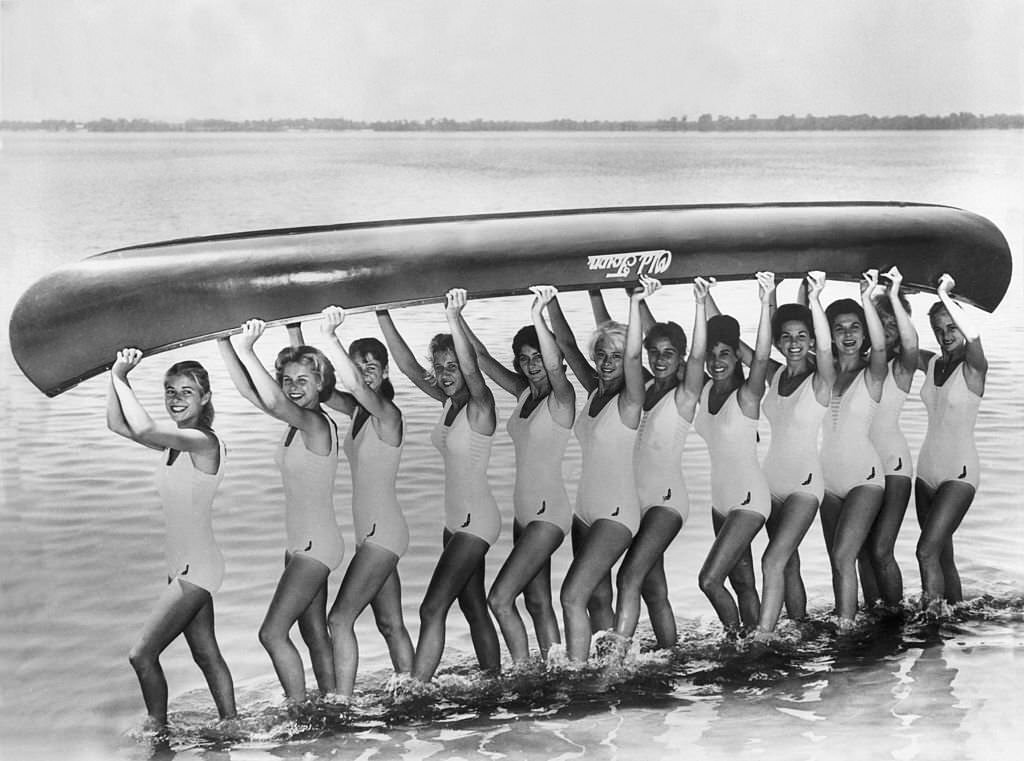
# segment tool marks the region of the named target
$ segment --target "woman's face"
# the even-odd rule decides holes
[[[602,337],[595,345],[594,352],[595,367],[599,378],[606,386],[615,385],[623,381],[624,377],[623,354],[623,347]]]
[[[782,323],[778,339],[775,344],[776,347],[789,363],[799,363],[805,360],[814,347],[814,339],[808,326],[802,320],[789,320]]]
[[[708,349],[706,356],[706,368],[713,381],[721,381],[730,378],[735,372],[740,360],[734,348],[724,343],[718,342]]]
[[[193,426],[198,420],[204,407],[210,400],[211,396],[209,392],[204,393],[199,385],[192,377],[185,375],[173,375],[165,378],[164,385],[164,398],[166,411],[173,421],[180,426]]]
[[[838,354],[850,356],[860,355],[865,336],[865,329],[860,317],[856,313],[838,314],[831,323],[832,341],[836,347]]]
[[[681,354],[667,337],[659,337],[648,345],[647,351],[648,365],[655,379],[662,379],[675,377],[678,372],[682,358]]]
[[[952,319],[947,310],[941,308],[930,317],[930,324],[936,339],[943,354],[947,355],[957,352],[966,345],[966,340],[963,334]]]
[[[884,312],[879,312],[879,316],[882,324],[885,335],[885,341],[887,353],[890,354],[901,344],[898,325],[895,316]]]
[[[309,409],[315,409],[319,404],[319,396],[322,389],[322,381],[316,372],[306,363],[294,361],[286,363],[282,369],[280,385],[283,392],[292,402],[298,406]]]
[[[445,349],[434,353],[432,360],[432,367],[437,385],[445,395],[451,397],[455,395],[465,387],[465,383],[457,357],[452,350]]]
[[[520,349],[516,358],[516,366],[532,386],[545,386],[548,382],[547,372],[544,366],[542,354],[537,348],[524,344]]]
[[[388,371],[385,365],[371,354],[365,353],[353,358],[353,362],[361,373],[365,385],[375,392],[379,391],[383,382],[388,376]]]

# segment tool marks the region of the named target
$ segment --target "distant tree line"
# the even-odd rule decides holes
[[[0,130],[88,131],[93,132],[226,132],[347,131],[359,130],[383,132],[538,131],[611,131],[620,132],[643,131],[679,132],[730,131],[814,131],[1024,129],[1024,114],[1002,114],[988,115],[959,112],[941,116],[918,115],[876,116],[865,114],[821,116],[783,115],[763,118],[756,115],[742,117],[702,114],[693,122],[686,116],[651,121],[635,120],[618,121],[559,119],[542,121],[429,119],[423,120],[360,121],[341,118],[305,118],[250,120],[194,119],[181,122],[172,122],[143,119],[103,119],[81,122],[72,120],[0,121]]]

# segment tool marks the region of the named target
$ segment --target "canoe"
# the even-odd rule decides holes
[[[724,280],[746,278],[759,269],[793,277],[817,268],[833,279],[856,280],[865,269],[900,266],[908,288],[932,290],[942,272],[949,272],[956,280],[955,296],[990,312],[1006,293],[1011,274],[1010,252],[1004,236],[992,222],[966,210],[937,205],[868,202],[630,207],[549,211],[378,221],[256,231],[180,239],[116,249],[55,270],[32,285],[15,305],[10,324],[11,351],[26,377],[51,397],[108,368],[118,349],[131,345],[151,354],[234,333],[245,319],[257,316],[274,325],[314,315],[331,303],[356,311],[439,301],[451,286],[465,287],[475,299],[526,293],[530,285],[549,282],[566,291],[620,286],[648,273],[667,284],[689,281],[700,274]]]

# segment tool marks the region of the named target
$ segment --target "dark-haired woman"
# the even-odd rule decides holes
[[[682,528],[689,514],[689,498],[682,470],[683,449],[692,424],[704,382],[704,361],[706,350],[706,300],[711,282],[697,277],[693,286],[695,313],[691,353],[686,360],[686,334],[675,322],[653,323],[643,338],[652,379],[647,385],[634,456],[634,467],[641,508],[640,526],[624,557],[617,576],[616,618],[615,631],[621,637],[631,640],[637,628],[641,598],[645,602],[658,648],[674,647],[677,637],[676,622],[669,598],[664,566],[664,553]]]
[[[758,622],[759,608],[750,545],[772,510],[768,484],[758,461],[756,446],[757,424],[771,347],[770,305],[775,286],[773,272],[757,272],[761,307],[757,337],[748,377],[743,376],[739,324],[729,315],[716,315],[708,320],[706,366],[711,381],[704,386],[693,426],[707,443],[711,464],[712,514],[715,540],[699,574],[699,584],[728,632],[737,632],[740,626],[753,627]],[[735,600],[725,587],[727,577],[737,595]]]
[[[409,546],[409,530],[396,494],[396,479],[404,442],[404,421],[400,409],[393,403],[394,390],[388,377],[388,354],[385,346],[375,338],[356,339],[346,352],[336,334],[346,315],[341,307],[327,307],[322,313],[321,328],[337,371],[338,378],[347,393],[333,395],[332,407],[348,414],[353,420],[342,447],[350,463],[353,484],[352,509],[357,548],[348,566],[328,618],[333,644],[337,694],[348,699],[353,693],[360,654],[354,628],[357,617],[371,604],[378,628],[385,640],[396,675],[410,673],[414,656],[412,641],[404,623],[398,562]]]
[[[630,296],[630,313],[628,326],[613,322],[602,323],[593,333],[590,343],[592,366],[578,346],[556,300],[550,302],[548,311],[555,335],[571,369],[590,395],[573,428],[582,448],[582,465],[572,530],[574,558],[564,580],[560,593],[566,637],[566,654],[571,661],[581,663],[587,660],[593,633],[614,626],[611,596],[610,569],[628,548],[640,524],[640,505],[636,487],[632,454],[642,411],[644,395],[640,303],[661,286],[656,279],[641,277],[640,286]]]
[[[835,376],[828,324],[819,299],[826,282],[824,272],[810,272],[807,276],[809,307],[794,303],[781,305],[772,317],[772,337],[774,345],[784,359],[783,364],[770,360],[768,372],[768,388],[761,407],[771,426],[771,441],[763,466],[771,493],[771,512],[766,525],[770,541],[762,558],[763,592],[758,623],[758,632],[769,633],[775,629],[784,601],[791,620],[806,617],[806,594],[800,573],[799,545],[814,520],[824,494],[824,484],[818,450],[818,433],[828,408]]]
[[[870,429],[870,439],[881,459],[885,474],[883,502],[859,557],[858,566],[865,604],[870,606],[879,600],[890,606],[898,605],[903,597],[903,580],[894,552],[896,540],[910,499],[914,468],[909,446],[899,424],[899,418],[919,363],[918,335],[910,318],[910,306],[901,292],[902,274],[894,267],[884,274],[889,283],[886,294],[872,296],[884,330],[888,370],[883,386],[881,400]]]
[[[237,352],[227,338],[218,342],[230,376],[242,395],[266,413],[289,426],[275,454],[284,487],[287,543],[284,569],[259,632],[260,641],[269,654],[288,701],[303,701],[306,696],[303,662],[288,633],[296,622],[307,646],[320,692],[327,694],[336,691],[332,644],[326,618],[328,574],[340,565],[345,550],[334,512],[333,489],[339,454],[337,427],[321,406],[333,393],[335,382],[334,367],[319,349],[303,345],[286,347],[280,351],[275,362],[276,379],[270,375],[254,352],[254,344],[265,332],[265,322],[254,319],[243,324]]]
[[[236,716],[232,677],[218,647],[214,627],[213,595],[220,587],[224,571],[223,558],[212,531],[212,502],[223,475],[227,449],[211,427],[214,413],[208,374],[199,362],[187,361],[174,364],[164,375],[164,401],[172,424],[156,422],[139,402],[128,381],[128,373],[141,362],[142,352],[130,347],[119,352],[111,369],[107,406],[107,424],[111,431],[149,448],[167,452],[166,462],[158,471],[157,485],[163,506],[166,529],[165,552],[168,584],[128,656],[139,680],[150,722],[159,730],[167,725],[167,684],[159,660],[160,653],[183,632],[194,659],[202,671],[222,720]]]
[[[876,287],[878,278],[876,269],[863,273],[861,303],[847,298],[830,304],[826,311],[831,333],[836,377],[822,429],[821,453],[825,490],[820,512],[822,525],[831,563],[839,631],[844,632],[852,628],[857,608],[858,584],[856,561],[882,504],[884,484],[884,467],[870,439],[870,428],[881,398],[884,380],[888,371],[884,331],[873,302],[867,295]]]
[[[562,353],[543,317],[543,310],[558,293],[553,286],[532,286],[534,297],[531,309],[532,325],[522,327],[512,339],[514,372],[495,360],[467,326],[466,331],[476,350],[482,371],[518,400],[506,428],[514,443],[516,470],[513,498],[515,510],[513,549],[493,583],[487,601],[500,627],[513,661],[520,664],[530,657],[526,630],[515,603],[521,592],[532,620],[540,653],[545,658],[553,644],[561,643],[558,621],[552,604],[550,571],[552,554],[562,543],[570,527],[572,512],[562,474],[562,460],[575,417],[575,390],[566,376]]]
[[[974,438],[974,426],[984,391],[988,365],[977,329],[950,294],[955,282],[949,274],[942,274],[937,291],[939,299],[929,310],[930,325],[941,349],[938,355],[922,351],[927,374],[920,393],[928,413],[928,428],[919,454],[915,498],[921,534],[916,551],[922,579],[921,606],[926,609],[938,602],[958,603],[963,599],[960,578],[955,564],[952,536],[972,503],[980,479],[979,460]]]
[[[485,555],[500,535],[501,518],[487,479],[487,468],[497,421],[494,398],[479,369],[475,351],[464,330],[460,315],[468,299],[464,289],[451,289],[446,295],[445,314],[452,333],[435,335],[430,344],[431,373],[418,363],[387,311],[378,311],[378,318],[387,343],[401,371],[426,394],[444,405],[431,437],[445,462],[445,514],[443,548],[420,607],[420,626],[412,674],[418,681],[429,682],[438,668],[445,646],[445,624],[448,611],[457,598],[468,623],[479,666],[486,671],[500,671],[500,648],[495,627],[488,610],[484,589]]]

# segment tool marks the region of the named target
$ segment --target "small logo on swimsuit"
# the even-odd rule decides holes
[[[618,505],[613,512],[612,511],[611,516],[618,516],[620,512],[620,508]]]
[[[898,462],[894,469],[895,471],[899,471],[902,470],[902,457],[898,457]]]
[[[670,266],[672,259],[672,252],[665,250],[650,250],[637,252],[587,256],[587,268],[592,271],[611,270],[605,274],[605,278],[621,278],[638,277],[643,274],[656,275],[664,272]]]
[[[184,576],[188,574],[190,568],[190,564],[186,564],[185,568],[184,569],[181,573],[180,575]]]
[[[958,477],[958,479],[965,479],[967,476],[967,468],[965,464],[961,473]]]
[[[872,467],[871,471],[872,472],[868,475],[867,480],[873,480],[876,476],[876,471],[874,467]]]
[[[747,505],[751,502],[752,496],[750,491],[748,491],[746,495],[746,498],[739,504],[742,505]]]
[[[307,552],[309,552],[311,550],[312,546],[312,541],[310,540],[308,544],[304,550],[302,551]]]
[[[807,479],[800,484],[805,486],[811,484],[811,483],[813,479],[813,472],[808,474]]]
[[[462,529],[463,528],[468,527],[471,521],[471,513],[467,513],[467,517],[464,523],[460,525]]]
[[[671,499],[672,493],[672,491],[670,487],[667,491],[667,493],[663,496],[663,500],[667,502]]]
[[[536,515],[542,515],[546,510],[546,500],[542,500],[542,504],[541,509],[537,511]]]
[[[366,538],[368,538],[374,535],[376,530],[376,524],[375,522],[372,526],[370,531],[366,534]]]

